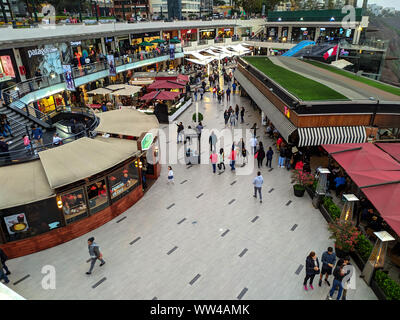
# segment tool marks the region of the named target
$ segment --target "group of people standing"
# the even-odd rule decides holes
[[[320,274],[318,286],[322,286],[323,280],[330,287],[329,276],[333,274],[334,279],[333,280],[332,286],[327,297],[328,300],[331,300],[337,288],[338,289],[337,300],[340,300],[341,296],[342,300],[346,300],[347,290],[351,275],[350,269],[345,267],[351,265],[350,261],[350,257],[346,257],[343,259],[339,259],[335,267],[336,255],[332,247],[328,247],[327,251],[323,253],[321,258],[322,266],[321,266],[318,258],[315,252],[312,250],[306,259],[306,267],[305,269],[306,275],[303,282],[304,289],[308,292],[308,289],[314,290],[313,281],[316,275]],[[346,276],[350,276],[344,281],[343,281]],[[309,284],[309,287],[306,285]]]

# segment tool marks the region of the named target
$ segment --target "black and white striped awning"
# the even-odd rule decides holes
[[[354,143],[364,143],[366,140],[366,132],[365,127],[361,126],[355,126],[351,127],[327,127],[305,128],[298,128],[299,138],[299,147],[308,146],[317,146],[323,144],[331,144]]]

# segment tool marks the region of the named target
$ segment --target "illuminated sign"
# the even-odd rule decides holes
[[[141,150],[148,150],[153,142],[154,138],[153,134],[151,133],[147,133],[143,138],[141,141]]]

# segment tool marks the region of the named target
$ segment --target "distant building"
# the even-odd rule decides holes
[[[182,17],[182,0],[168,0],[167,2],[168,14],[168,18],[175,19],[181,19]]]
[[[382,14],[383,6],[380,6],[376,4],[371,4],[369,5],[368,6],[368,10],[375,16],[380,16]]]
[[[129,0],[114,0],[114,15],[122,19],[125,14],[125,19],[129,19],[136,16],[136,17],[149,18],[151,17],[150,7],[149,0],[137,0],[133,1]]]

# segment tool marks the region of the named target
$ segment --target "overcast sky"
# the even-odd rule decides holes
[[[368,3],[371,4],[375,4],[380,5],[384,7],[394,7],[398,10],[400,10],[400,0],[369,0]]]

